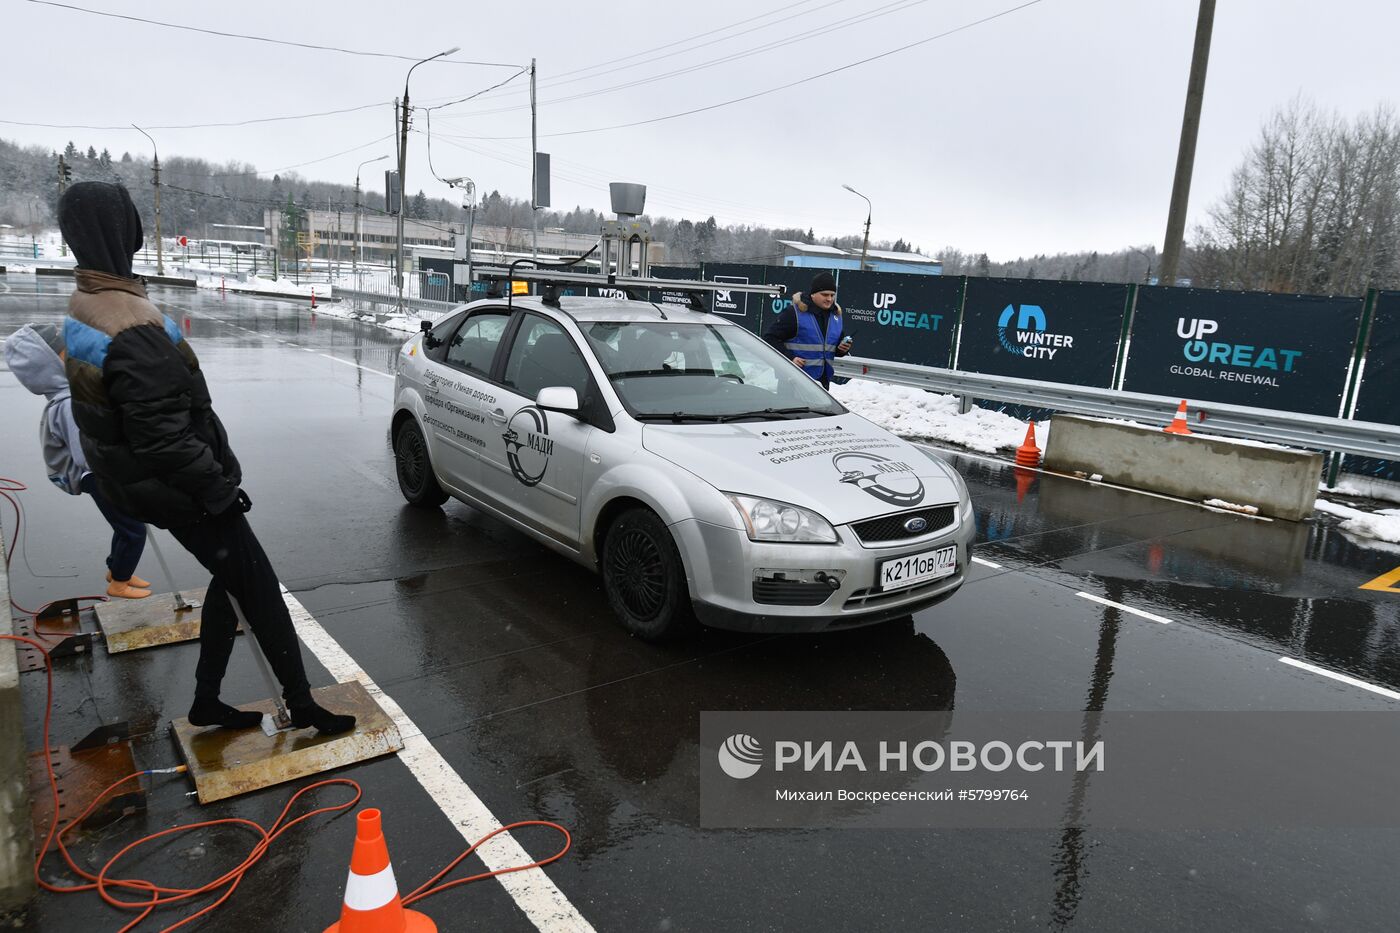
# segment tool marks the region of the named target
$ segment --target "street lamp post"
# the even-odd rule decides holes
[[[157,255],[157,272],[158,276],[164,276],[163,259],[163,248],[161,234],[160,170],[157,147],[152,137],[138,126],[132,125],[136,129],[143,134],[152,144],[154,156],[153,163],[154,212],[156,231]]]
[[[397,224],[396,267],[397,310],[401,314],[405,311],[403,298],[404,276],[403,268],[404,256],[404,210],[407,197],[406,188],[406,155],[410,108],[409,91],[409,82],[412,73],[419,65],[459,51],[459,47],[453,47],[417,62],[406,73],[405,84],[400,113],[400,129],[398,155],[398,181],[400,188],[400,197]]]
[[[469,300],[472,281],[472,239],[474,222],[475,202],[475,186],[472,179],[465,177],[457,177],[444,180],[448,186],[456,189],[460,188],[463,193],[463,208],[467,215],[464,235],[465,241],[466,285]],[[453,285],[457,285],[454,265]]]
[[[863,243],[860,267],[863,272],[867,267],[867,259],[871,221],[871,216],[873,209],[869,198],[857,191],[848,184],[843,184],[843,188],[848,191],[857,195],[867,201],[868,209],[867,217],[865,224],[864,243]]]
[[[1147,285],[1151,283],[1152,257],[1147,253],[1138,249],[1129,247],[1130,252],[1143,256],[1147,263],[1146,270],[1144,275],[1143,284]]]
[[[356,283],[355,287],[359,289],[358,264],[360,249],[361,223],[360,177],[362,166],[387,159],[388,154],[366,160],[357,166],[355,189],[354,218],[354,242],[352,250],[352,276]]]

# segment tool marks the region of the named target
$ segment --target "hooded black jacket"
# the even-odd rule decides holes
[[[147,299],[143,281],[130,275],[131,258],[142,243],[140,220],[124,188],[100,183],[83,183],[68,189],[59,205],[60,228],[80,265],[64,328],[67,374],[83,448],[102,493],[124,512],[142,521],[166,528],[195,523],[207,515],[223,512],[235,502],[242,472],[215,411],[196,356],[175,324]]]

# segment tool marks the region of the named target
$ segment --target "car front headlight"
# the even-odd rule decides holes
[[[837,537],[833,526],[818,514],[794,505],[762,498],[735,494],[726,494],[743,519],[749,538],[754,541],[792,543],[836,543]]]

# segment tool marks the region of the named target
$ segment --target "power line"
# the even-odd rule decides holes
[[[758,46],[670,71],[576,94],[540,101],[540,106],[575,101],[648,84],[746,58],[837,30],[851,27],[923,4],[929,0],[894,0],[879,7],[817,27]],[[455,115],[456,119],[522,110],[521,104]]]
[[[98,10],[47,0],[26,0],[30,3],[93,15],[135,22],[159,27],[193,32],[226,38],[239,39],[320,51],[327,51],[366,57],[386,58],[407,61],[420,61],[423,56],[361,50],[299,42],[268,37],[230,32],[161,21],[108,11]],[[437,60],[446,63],[493,67],[520,67],[518,63],[509,63],[477,61],[443,58]]]
[[[540,134],[544,138],[589,134],[652,124],[710,111],[766,96],[855,68],[947,37],[1007,16],[1041,3],[1043,0],[1029,0],[1020,4],[945,31],[863,59],[781,85],[716,103],[679,112],[641,120],[590,128],[552,133]],[[468,138],[478,140],[517,140],[527,138],[523,136],[477,136]]]
[[[697,39],[723,32],[738,26],[773,16],[791,9],[811,3],[814,0],[799,0],[799,2],[789,4],[764,13],[701,33],[615,59],[561,73],[556,79],[593,70],[673,47]],[[821,9],[834,4],[827,2]],[[844,0],[834,0],[834,2],[844,2]],[[561,83],[557,80],[551,83]],[[682,50],[689,51],[694,49]]]
[[[392,139],[395,134],[385,136],[334,154],[295,164],[267,170],[257,170],[246,172],[220,173],[206,173],[184,172],[166,169],[162,170],[167,174],[193,178],[225,178],[246,177],[270,174],[275,174],[285,171],[323,162],[367,148]]]
[[[473,100],[514,80],[529,71],[529,66],[525,66],[509,77],[488,87],[467,96],[429,107],[421,108],[426,111],[440,109]]]
[[[290,121],[336,115],[361,111],[390,105],[389,100],[375,103],[333,110],[310,113],[224,122],[171,125],[146,125],[147,130],[169,130],[237,127],[266,123]],[[2,124],[40,128],[102,130],[131,130],[131,125],[84,125],[54,124],[0,119]],[[29,2],[41,2],[41,0],[29,0]]]

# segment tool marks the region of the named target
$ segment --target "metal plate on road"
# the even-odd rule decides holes
[[[404,747],[398,728],[359,682],[352,681],[313,689],[312,693],[317,702],[331,711],[355,714],[357,721],[354,731],[342,735],[322,736],[310,729],[288,730],[269,737],[259,728],[236,730],[194,727],[184,718],[173,721],[171,727],[202,805],[289,781],[297,780],[398,751]],[[237,706],[271,715],[274,709],[271,699]]]
[[[944,547],[884,561],[879,566],[877,585],[881,591],[888,591],[903,588],[949,576],[956,571],[957,548],[955,544]]]
[[[205,599],[206,587],[181,591],[187,602],[192,603],[194,608],[182,611],[176,610],[174,595],[170,593],[155,594],[140,600],[114,600],[94,606],[97,622],[103,633],[109,654],[195,640],[199,637],[201,621],[201,607]]]

